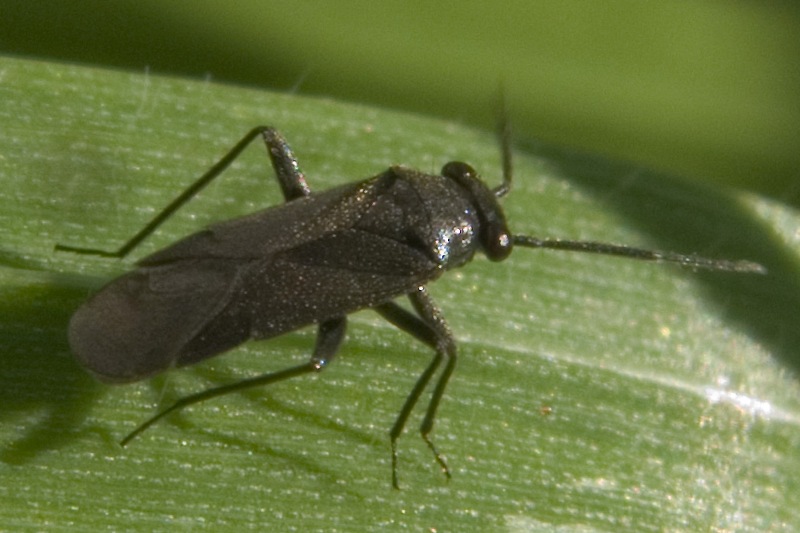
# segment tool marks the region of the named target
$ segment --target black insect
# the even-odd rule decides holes
[[[393,487],[398,487],[396,443],[414,406],[441,366],[419,431],[448,479],[450,475],[447,465],[429,438],[436,412],[458,358],[455,340],[441,313],[424,286],[449,269],[466,264],[479,249],[493,262],[507,258],[514,245],[575,250],[681,263],[692,267],[749,272],[761,269],[752,263],[705,259],[592,242],[546,240],[511,234],[498,201],[511,187],[510,147],[504,140],[504,181],[494,190],[484,185],[473,168],[462,162],[448,162],[437,176],[397,165],[372,178],[312,194],[286,140],[272,127],[258,127],[249,132],[233,149],[116,252],[57,245],[58,250],[123,258],[175,211],[225,169],[253,139],[263,136],[286,203],[254,214],[211,226],[139,261],[135,270],[109,283],[77,310],[69,324],[69,343],[78,361],[103,382],[131,382],[204,360],[252,339],[266,339],[315,323],[319,332],[311,359],[301,365],[205,391],[184,398],[140,425],[122,441],[123,445],[169,413],[210,398],[323,370],[334,358],[345,335],[347,313],[371,307],[391,323],[431,347],[436,354],[411,391],[390,431]],[[409,298],[413,312],[392,301],[404,294]]]

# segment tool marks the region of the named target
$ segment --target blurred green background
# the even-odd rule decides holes
[[[585,1],[430,2],[202,1],[4,1],[0,1],[0,53],[186,76],[317,95],[440,116],[489,129],[497,86],[502,81],[510,102],[516,135],[640,162],[654,168],[758,191],[795,206],[800,205],[800,66],[800,5],[795,2]]]

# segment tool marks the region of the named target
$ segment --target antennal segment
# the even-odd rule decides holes
[[[556,239],[543,239],[521,235],[515,235],[512,239],[513,244],[533,248],[546,248],[571,251],[585,252],[623,257],[649,261],[675,263],[688,268],[716,271],[727,271],[741,273],[767,274],[767,269],[763,266],[754,262],[742,260],[734,260],[714,259],[693,255],[686,255],[670,252],[656,251],[592,241],[580,241]]]
[[[501,86],[499,93],[497,115],[497,135],[501,150],[502,168],[503,182],[492,191],[497,198],[504,196],[510,191],[511,187],[513,171],[511,142],[512,136],[511,124],[509,119],[505,92]]]

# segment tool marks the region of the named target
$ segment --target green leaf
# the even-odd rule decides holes
[[[198,82],[2,58],[0,62],[0,220],[4,229],[0,253],[2,373],[0,524],[11,530],[183,529],[412,530],[762,530],[800,528],[800,396],[795,375],[800,365],[799,213],[785,206],[744,194],[700,186],[631,166],[517,139],[514,190],[504,201],[511,229],[522,234],[608,241],[717,257],[758,261],[770,270],[766,276],[705,272],[590,255],[519,249],[500,265],[481,258],[430,286],[459,341],[459,364],[440,408],[433,436],[454,475],[448,484],[415,429],[423,412],[418,407],[399,443],[401,491],[391,490],[388,430],[411,387],[433,354],[368,311],[354,315],[340,357],[321,375],[217,399],[162,420],[123,450],[116,442],[159,408],[185,394],[303,362],[313,346],[313,328],[244,346],[218,358],[141,383],[115,387],[95,383],[70,357],[65,335],[70,314],[93,291],[141,257],[204,225],[278,203],[281,199],[262,146],[252,146],[230,170],[171,219],[130,258],[120,261],[53,252],[54,243],[115,249],[257,124],[273,124],[287,136],[315,190],[368,177],[397,162],[434,173],[448,160],[469,161],[491,183],[500,183],[499,151],[493,134],[421,117],[346,104]]]

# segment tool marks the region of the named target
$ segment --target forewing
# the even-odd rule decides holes
[[[422,250],[412,245],[355,229],[330,234],[318,240],[279,253],[262,269],[246,273],[252,312],[253,338],[265,338],[312,323],[316,323],[388,301],[403,295],[437,277],[441,272],[439,266]]]
[[[353,184],[348,184],[272,207],[256,213],[214,225],[205,230],[185,238],[141,260],[139,265],[153,265],[193,258],[266,259],[283,250],[302,245],[329,233],[352,227],[363,215],[380,194],[394,181],[392,176],[382,174],[371,179]]]
[[[209,259],[186,261],[154,267],[142,267],[111,282],[86,302],[72,317],[69,328],[69,343],[76,358],[100,379],[111,382],[124,382],[138,380],[161,372],[176,365],[179,352],[196,334],[211,319],[227,304],[236,282],[239,265],[231,261]]]

